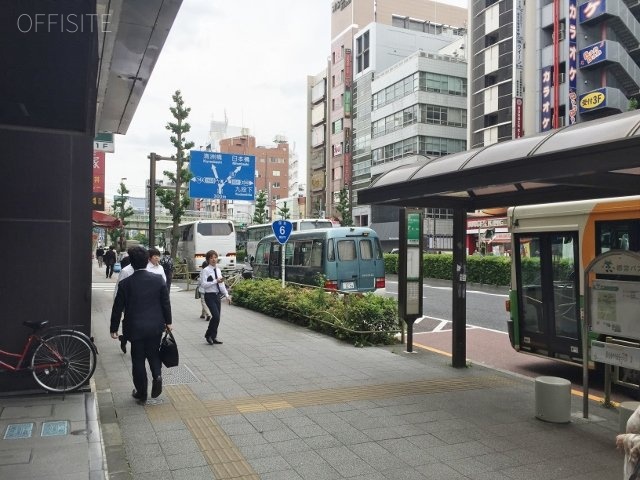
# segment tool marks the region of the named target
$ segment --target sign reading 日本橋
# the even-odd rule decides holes
[[[191,150],[190,155],[190,169],[193,176],[189,184],[189,197],[194,198],[203,198],[229,200],[242,200],[253,201],[255,197],[255,156],[251,155],[219,153],[215,152]]]

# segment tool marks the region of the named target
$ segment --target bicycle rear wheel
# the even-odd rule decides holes
[[[73,333],[63,332],[43,339],[34,351],[31,361],[32,374],[36,382],[43,388],[52,392],[68,392],[76,390],[88,381],[94,373],[96,366],[96,355],[95,351],[84,338]]]

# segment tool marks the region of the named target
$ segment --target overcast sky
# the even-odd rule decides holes
[[[284,135],[303,162],[306,156],[306,78],[323,70],[330,52],[330,0],[302,0],[286,2],[274,0],[236,0],[225,2],[209,0],[184,0],[126,135],[117,135],[115,139],[115,153],[106,153],[106,199],[111,200],[123,176],[131,196],[143,197],[146,180],[150,177],[148,155],[151,151],[167,157],[175,153],[166,124],[173,119],[169,111],[174,91],[180,90],[186,106],[192,108],[188,120],[192,131],[185,137],[196,144],[194,148],[207,144],[210,120],[224,120],[225,110],[230,125],[248,127],[260,145],[271,145],[275,135]],[[158,162],[158,178],[163,170],[176,168],[171,162]],[[447,0],[451,5],[466,6],[466,0]]]

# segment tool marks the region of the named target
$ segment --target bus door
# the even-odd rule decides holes
[[[568,360],[581,358],[579,312],[579,279],[578,232],[563,232],[523,233],[515,235],[517,274],[519,344],[523,350],[551,357]]]
[[[337,237],[329,240],[329,244],[327,258],[328,261],[326,271],[327,279],[337,284],[337,289],[341,291],[350,291],[358,289],[359,273],[358,256],[357,249],[356,238],[342,237]]]

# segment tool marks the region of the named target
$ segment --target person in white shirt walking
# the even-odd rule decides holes
[[[205,301],[210,311],[211,315],[207,329],[205,333],[205,339],[209,345],[218,344],[224,343],[217,339],[218,327],[219,327],[221,310],[221,296],[225,297],[231,305],[231,298],[227,291],[221,271],[217,266],[218,255],[216,251],[211,250],[206,253],[205,258],[208,264],[201,272],[200,277],[200,284],[204,292]]]

